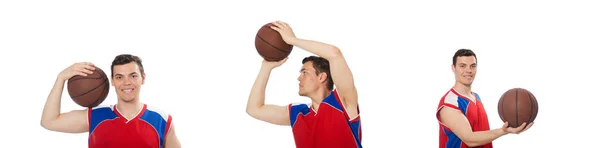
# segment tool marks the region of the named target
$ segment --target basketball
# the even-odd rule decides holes
[[[267,61],[279,61],[285,59],[292,52],[293,46],[288,44],[283,40],[281,35],[276,31],[269,27],[275,25],[268,23],[261,27],[256,35],[255,40],[255,45],[256,49],[261,57]]]
[[[526,127],[530,123],[534,121],[537,115],[538,111],[538,103],[534,95],[529,91],[523,88],[512,88],[505,92],[501,97],[498,104],[498,112],[500,117],[503,122],[508,122],[510,127],[516,128],[520,126],[521,124],[526,123]]]
[[[104,71],[97,67],[95,67],[93,74],[89,74],[85,77],[83,76],[77,75],[69,79],[67,85],[67,89],[70,96],[75,103],[83,107],[95,107],[102,103],[106,98],[109,92],[109,83],[108,78]]]

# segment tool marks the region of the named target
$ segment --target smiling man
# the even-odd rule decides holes
[[[114,87],[119,102],[115,105],[101,105],[93,108],[89,108],[81,110],[75,110],[65,113],[60,114],[60,102],[65,81],[76,75],[86,76],[93,73],[94,65],[88,62],[76,63],[62,71],[59,75],[47,99],[42,116],[41,125],[48,130],[67,133],[80,133],[89,132],[89,148],[107,148],[105,147],[117,148],[181,148],[180,143],[176,135],[172,122],[172,118],[169,114],[140,102],[139,94],[146,77],[141,59],[139,57],[127,54],[123,54],[115,57],[111,66],[111,83]]]
[[[455,75],[455,84],[441,99],[438,105],[437,113],[437,117],[439,125],[439,148],[465,148],[469,147],[488,148],[492,148],[492,141],[504,135],[511,133],[517,134],[525,131],[533,125],[532,123],[525,127],[525,122],[517,128],[508,127],[507,121],[501,128],[490,130],[487,114],[482,103],[482,101],[478,94],[471,91],[471,86],[475,78],[477,71],[477,58],[474,52],[468,49],[459,49],[453,56],[452,70]]]

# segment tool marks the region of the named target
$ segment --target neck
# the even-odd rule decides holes
[[[321,87],[321,88],[317,90],[317,91],[310,95],[308,96],[311,98],[312,102],[312,107],[316,110],[318,110],[320,103],[330,94],[330,90],[326,89],[325,87]]]
[[[128,118],[132,118],[143,108],[143,104],[136,99],[135,101],[127,102],[119,100],[116,107],[122,115]]]
[[[470,96],[471,92],[471,88],[470,84],[469,86],[462,84],[458,82],[456,82],[453,88],[460,94],[465,95]]]

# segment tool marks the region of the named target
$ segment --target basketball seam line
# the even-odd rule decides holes
[[[516,123],[515,127],[519,127],[520,126],[519,123],[518,113],[519,115],[518,108],[518,93],[519,89],[517,89],[515,95],[516,93],[515,100],[516,100],[515,104],[516,108],[516,117],[515,115],[516,119],[516,122],[515,125]]]
[[[264,58],[268,61],[272,61],[275,60],[275,59],[268,57],[264,55],[260,52],[258,52],[259,55]]]
[[[101,79],[104,77],[102,76],[98,77],[97,78],[95,77],[86,77],[88,78],[85,77],[74,79],[69,80],[68,83],[70,83],[78,80],[87,79]]]
[[[100,102],[100,98],[104,95],[100,95],[98,98],[96,98],[94,102],[86,105],[87,106],[95,106],[96,102],[97,104],[99,100]],[[104,93],[106,89],[104,89],[102,93],[103,94],[104,94]]]
[[[106,83],[107,83],[108,80],[103,81],[100,85],[99,85],[92,89],[84,93],[83,93],[80,95],[73,97],[71,98],[75,98],[80,97],[89,93],[92,91],[93,91],[102,86]]]
[[[280,49],[277,47],[276,47],[263,39],[263,38],[258,35],[256,35],[258,38],[268,45],[272,47],[281,52],[287,53],[289,53],[285,51]]]
[[[533,97],[531,93],[528,93],[529,98],[530,102],[531,109],[530,112],[530,116],[527,123],[526,122],[526,126],[530,123],[533,117],[533,99],[532,99]]]
[[[505,103],[504,97],[507,93],[506,92],[502,95],[501,99],[502,103],[501,105],[503,105],[499,108],[502,109],[502,114],[501,119],[505,119],[504,116],[504,107],[503,109],[504,105],[504,101]]]
[[[531,101],[534,101],[536,108],[536,112],[535,110],[536,113],[534,117],[533,116],[534,119],[534,121],[537,116],[539,109],[538,103],[539,104],[537,101],[537,100],[533,94],[531,94],[534,100],[535,99],[535,101],[533,100]]]
[[[99,96],[94,103],[87,105],[89,106],[93,106],[93,107],[97,106],[104,101],[107,96],[109,91],[109,87],[105,87],[105,89],[104,89],[102,94],[107,94],[105,95]],[[100,99],[102,98],[104,97],[104,99]]]

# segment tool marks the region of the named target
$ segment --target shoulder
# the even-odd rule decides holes
[[[327,97],[326,97],[321,101],[328,103],[340,102],[342,101],[340,95],[338,93],[337,89],[334,89],[329,92],[329,96],[328,94]]]
[[[308,104],[302,103],[291,103],[288,105],[288,109],[293,109],[291,108],[295,109],[304,108],[308,108]]]
[[[87,109],[87,111],[88,115],[92,114],[97,115],[101,115],[114,114],[113,107],[115,105],[99,105],[95,107],[91,107]]]
[[[455,89],[450,89],[442,98],[442,102],[446,104],[450,104],[455,106],[459,106],[458,105],[459,96],[458,93],[453,90]]]
[[[288,111],[290,120],[290,124],[293,128],[298,119],[302,119],[304,115],[305,116],[308,115],[310,112],[311,111],[308,104],[298,103],[291,103],[288,107]]]
[[[167,121],[171,119],[171,114],[167,111],[162,109],[155,106],[146,104],[146,111],[145,115],[152,117],[154,117],[162,119],[162,120]]]
[[[473,93],[478,101],[481,101],[481,99],[478,93],[473,92]]]
[[[114,111],[113,108],[114,105],[99,105],[99,106],[88,108],[87,111],[88,126],[90,126],[90,131],[94,131],[95,128],[101,123],[106,120],[111,120],[119,117],[117,115]]]
[[[290,114],[298,114],[298,113],[302,112],[306,114],[308,113],[305,111],[310,111],[309,106],[308,104],[302,103],[292,103],[288,105],[288,110]]]
[[[88,110],[103,110],[107,109],[112,110],[113,105],[106,105],[100,104],[102,105],[99,105],[95,107],[88,108]]]
[[[165,110],[162,109],[152,105],[144,104],[145,108],[145,112],[143,114],[139,119],[144,121],[154,128],[162,135],[168,133],[169,129],[171,129],[173,120],[170,113]]]

